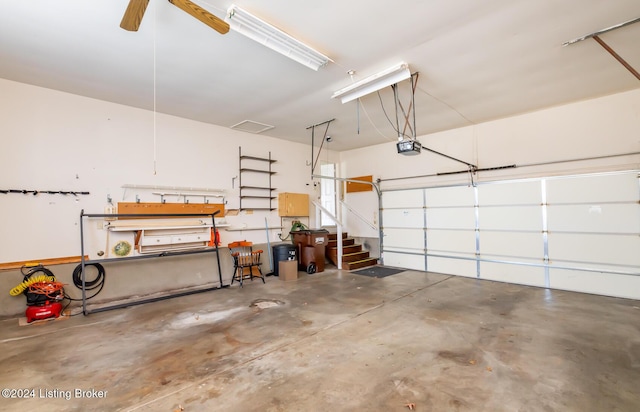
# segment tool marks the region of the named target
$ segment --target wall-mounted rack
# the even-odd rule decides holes
[[[151,195],[160,196],[161,204],[166,202],[165,196],[176,196],[178,199],[182,196],[184,203],[189,203],[188,197],[203,197],[203,203],[208,204],[210,198],[220,198],[223,205],[225,202],[225,191],[221,189],[207,188],[200,188],[184,186],[167,186],[149,185],[125,184],[121,186],[124,190],[123,195],[123,201],[126,197],[127,191],[130,189],[145,190],[145,191],[152,190]],[[136,194],[136,199],[139,199]]]
[[[5,194],[13,193],[20,194],[31,194],[35,196],[39,194],[53,194],[72,195],[76,196],[81,195],[88,195],[91,193],[87,191],[82,191],[78,192],[74,191],[59,191],[41,190],[43,191],[35,190],[28,190],[24,189],[20,190],[12,189],[0,189],[0,193]]]
[[[81,271],[82,309],[84,316],[92,313],[127,307],[162,300],[215,290],[229,286],[223,284],[218,244],[214,243],[214,246],[200,249],[176,251],[164,251],[157,253],[102,259],[86,259],[84,243],[84,221],[88,218],[106,218],[110,219],[119,218],[155,218],[166,217],[170,218],[185,217],[201,217],[206,216],[211,218],[211,228],[216,231],[215,217],[219,211],[209,214],[111,214],[86,214],[83,209],[80,214]],[[216,260],[218,273],[219,286],[195,290],[135,301],[126,303],[100,307],[89,311],[86,305],[86,266],[95,263],[114,263],[131,260],[166,257],[194,254],[210,253],[215,252],[217,256]]]
[[[225,229],[225,231],[232,232],[253,231],[259,231],[257,230],[264,231],[265,227],[229,227]],[[269,227],[268,230],[278,230],[282,229],[282,226],[277,226],[273,227]]]
[[[242,155],[242,150],[239,146],[239,183],[240,195],[239,210],[267,210],[269,211],[277,209],[273,206],[275,188],[272,187],[272,177],[276,172],[272,170],[272,164],[277,161],[272,159],[270,151],[267,158]],[[246,179],[243,184],[243,174]],[[267,164],[265,168],[259,166]]]

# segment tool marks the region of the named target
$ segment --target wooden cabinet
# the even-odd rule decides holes
[[[278,196],[278,204],[279,216],[283,217],[292,216],[309,216],[309,194],[291,193],[280,193]]]

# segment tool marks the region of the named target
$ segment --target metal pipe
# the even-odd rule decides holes
[[[398,111],[399,102],[398,97],[397,87],[397,83],[391,86],[394,94],[395,111],[396,117],[396,130],[398,134],[398,139],[405,138],[401,134],[399,126]]]
[[[132,306],[160,301],[178,297],[181,297],[199,293],[207,292],[215,290],[220,289],[219,287],[212,287],[208,288],[189,291],[163,296],[134,301],[102,307],[96,308],[84,314],[96,313],[116,309],[124,308]]]
[[[585,40],[616,29],[621,28],[625,26],[633,24],[640,21],[640,17],[628,21],[597,31],[580,37],[563,43],[562,45],[563,47]]]
[[[608,52],[620,63],[640,81],[640,74],[627,62],[609,46],[598,36],[594,34],[593,39],[597,42]]]
[[[422,149],[444,157],[466,165],[475,169],[477,169],[477,166],[459,159],[453,157],[423,146],[422,145]],[[466,173],[469,171],[467,170],[464,172]]]
[[[597,156],[591,157],[570,159],[555,161],[544,162],[523,164],[518,164],[516,167],[520,168],[523,167],[544,166],[545,165],[559,164],[573,162],[583,161],[598,160],[610,158],[627,156],[640,155],[640,152],[630,152],[632,153],[615,154],[611,155]]]
[[[217,266],[219,276],[220,288],[224,287],[223,286],[223,281],[221,271],[219,248],[217,238],[217,229],[215,223],[215,215],[219,213],[221,211],[217,211],[211,215],[212,223],[214,245],[215,249]]]
[[[307,127],[306,130],[312,129],[311,160],[311,164],[310,162],[311,170],[311,177],[313,178],[315,167],[316,162],[314,158],[314,141],[315,127],[320,125],[327,124],[327,127],[325,131],[325,137],[331,122],[332,122],[336,119],[335,118],[316,124]],[[325,139],[323,137],[323,144]],[[319,152],[318,159],[319,159],[320,154]],[[322,147],[323,146],[321,146],[320,151]]]
[[[87,315],[86,308],[86,299],[85,276],[85,263],[84,240],[83,220],[84,211],[82,208],[80,216],[80,229],[81,251],[81,273],[82,295],[82,310],[84,315]]]
[[[541,166],[574,162],[596,160],[618,157],[640,155],[640,152],[629,152],[631,153],[626,153],[592,157],[569,159],[554,161],[534,163],[524,164],[517,164],[477,169],[476,171],[487,171],[511,168],[516,168]],[[452,174],[457,174],[468,173],[468,170],[460,170],[462,171],[447,172],[443,172],[430,174],[383,179],[377,179],[381,182],[401,180],[414,179],[419,178],[434,177]],[[424,147],[423,149],[429,150]]]
[[[412,114],[413,112],[413,138],[416,139],[417,135],[417,130],[415,112],[415,91],[417,87],[417,83],[419,74],[417,71],[414,75],[411,76],[411,86],[412,90],[411,99],[411,104],[413,107]],[[414,76],[415,74],[415,83],[414,80]]]

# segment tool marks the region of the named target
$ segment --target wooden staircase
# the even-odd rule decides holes
[[[370,257],[369,252],[362,250],[362,245],[358,244],[355,244],[355,239],[349,238],[347,233],[343,231],[342,236],[343,253],[342,258],[342,270],[352,270],[375,265],[377,264],[377,258]],[[333,264],[337,266],[338,259],[337,248],[337,233],[330,233],[328,236],[329,240],[326,249],[326,256]]]

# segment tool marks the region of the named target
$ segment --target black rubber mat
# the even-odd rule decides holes
[[[405,271],[407,269],[400,269],[388,267],[380,266],[373,266],[351,272],[355,274],[373,277],[382,278],[400,273]]]

